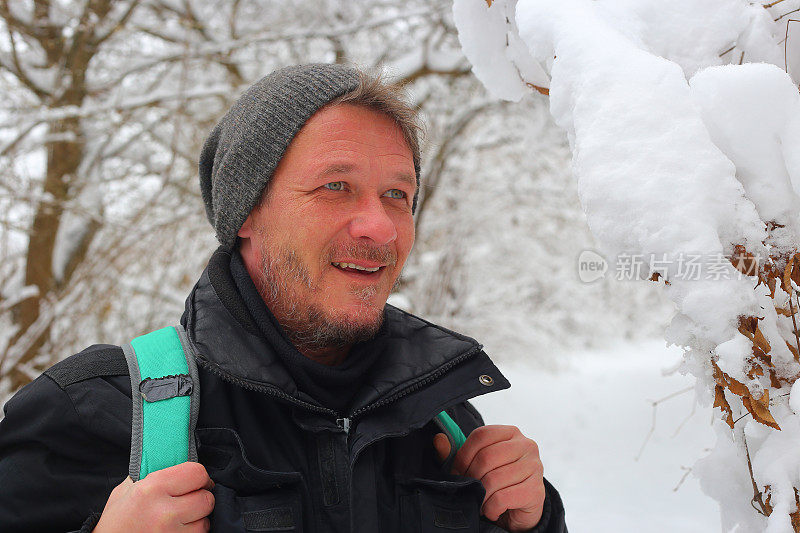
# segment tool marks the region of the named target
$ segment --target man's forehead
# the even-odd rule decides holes
[[[363,136],[383,139],[388,138],[394,139],[399,143],[406,144],[402,131],[398,125],[388,116],[373,110],[364,107],[345,104],[339,104],[334,106],[326,106],[313,115],[301,129],[296,138],[306,137],[313,132],[318,135],[333,136],[340,133],[356,133]],[[364,122],[371,124],[369,130],[364,129]]]

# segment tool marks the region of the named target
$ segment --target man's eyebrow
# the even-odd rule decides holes
[[[395,178],[400,180],[415,188],[416,188],[417,184],[416,175],[409,174],[404,172],[402,172],[395,174]]]
[[[347,163],[334,163],[325,167],[320,173],[320,175],[337,174],[344,174],[349,173],[355,170],[355,165]]]

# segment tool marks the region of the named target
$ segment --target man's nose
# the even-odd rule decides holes
[[[359,204],[350,224],[349,229],[351,237],[355,239],[368,238],[380,246],[391,242],[395,240],[397,236],[397,231],[393,221],[386,211],[385,207],[379,198],[362,200]]]

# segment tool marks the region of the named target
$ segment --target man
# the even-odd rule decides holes
[[[200,180],[207,213],[221,244],[190,295],[181,321],[198,362],[201,399],[196,434],[199,462],[188,462],[152,473],[135,483],[127,476],[131,446],[131,396],[128,372],[120,347],[98,344],[52,367],[8,402],[0,430],[0,530],[5,531],[304,531],[566,531],[560,496],[544,478],[536,444],[511,426],[486,426],[466,399],[510,386],[475,341],[385,304],[412,246],[419,171],[419,152],[414,112],[392,89],[354,69],[335,65],[306,65],[278,70],[251,87],[212,131],[201,154]],[[444,409],[469,437],[449,465],[450,442],[430,421]]]

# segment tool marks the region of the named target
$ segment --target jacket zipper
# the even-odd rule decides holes
[[[472,349],[454,358],[423,379],[412,384],[400,391],[390,396],[378,400],[353,412],[347,417],[342,417],[334,410],[318,406],[296,399],[278,388],[273,386],[255,384],[232,375],[220,369],[213,363],[199,356],[196,358],[199,364],[219,377],[243,388],[271,395],[280,398],[293,404],[319,413],[331,415],[335,420],[337,424],[348,436],[352,421],[373,410],[393,402],[426,386],[440,377],[454,366],[472,357],[483,349],[483,345],[477,345]]]
[[[197,355],[196,359],[201,366],[222,379],[229,382],[246,389],[267,394],[283,399],[294,405],[316,412],[331,415],[335,418],[339,418],[339,414],[334,410],[314,405],[295,398],[274,386],[255,384],[239,378],[220,369],[213,363]]]
[[[337,418],[336,421],[337,425],[343,430],[346,436],[350,435],[349,434],[351,423],[351,418],[347,417],[343,417],[345,418]]]
[[[397,400],[427,385],[438,378],[454,366],[468,359],[478,353],[482,350],[482,345],[479,345],[474,348],[453,359],[425,378],[415,383],[393,395],[375,402],[353,412],[350,416],[351,419],[362,416],[366,413],[380,407]],[[382,439],[393,436],[392,434],[382,434],[362,444],[356,454],[350,457],[350,468],[352,469],[361,451],[375,442]]]

